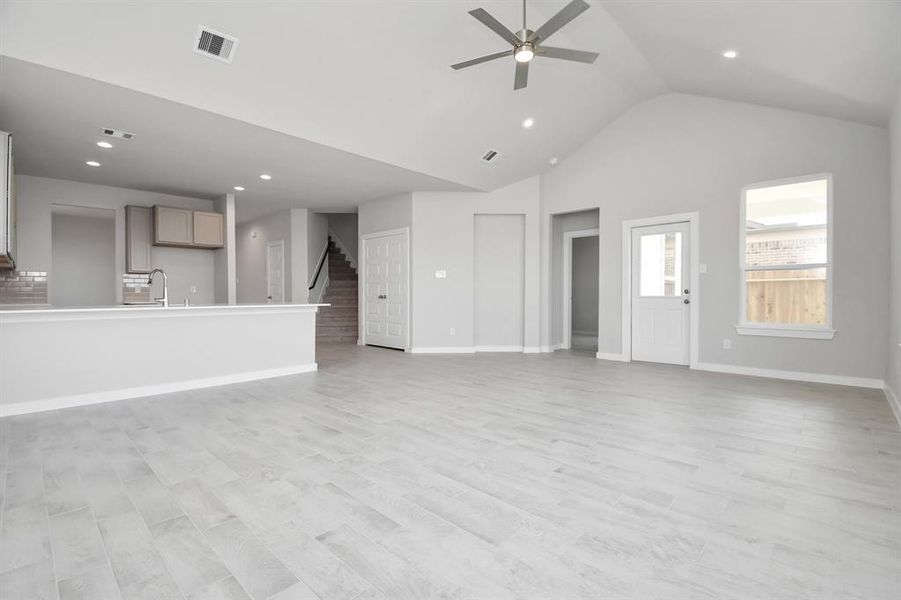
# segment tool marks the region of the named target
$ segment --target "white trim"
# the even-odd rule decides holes
[[[599,228],[576,230],[563,232],[563,280],[562,284],[563,338],[562,348],[567,349],[571,348],[572,291],[572,242],[574,238],[578,238],[598,236],[599,240],[599,254],[600,252],[600,243]]]
[[[631,362],[631,311],[632,229],[639,227],[689,222],[690,250],[690,287],[691,293],[689,342],[690,346],[689,363],[690,368],[696,368],[699,363],[699,329],[700,323],[699,312],[701,296],[700,275],[700,236],[699,211],[630,220],[624,220],[622,226],[622,312],[621,335],[622,360]]]
[[[410,300],[411,294],[411,250],[410,227],[405,227],[362,234],[359,238],[359,262],[360,268],[358,272],[358,331],[360,345],[366,345],[365,320],[365,286],[366,276],[365,269],[366,241],[375,238],[403,234],[405,242],[405,252],[407,260],[405,294],[406,317],[405,326],[405,346],[402,350],[416,352],[411,346],[411,304]]]
[[[524,352],[524,346],[506,345],[478,345],[474,347],[475,352]]]
[[[899,425],[901,425],[901,402],[890,386],[886,384],[883,388],[883,391],[890,406]]]
[[[328,228],[328,234],[335,242],[338,247],[342,252],[349,262],[352,268],[357,269],[357,257],[352,256],[349,252],[346,245],[336,233],[332,230],[334,229]]]
[[[600,360],[604,360],[620,362],[631,362],[622,353],[596,352],[596,358]]]
[[[270,259],[270,253],[269,249],[272,247],[280,247],[282,256],[282,280],[281,284],[282,292],[282,298],[281,303],[285,303],[286,299],[285,280],[286,270],[284,240],[282,239],[267,243],[266,249],[266,264],[267,268],[266,275],[266,288],[265,292],[267,299],[271,300],[270,293],[271,288],[270,281],[271,270]]]
[[[833,216],[833,177],[831,173],[819,173],[810,175],[759,182],[744,186],[741,191],[740,202],[739,235],[739,299],[737,332],[742,335],[751,335],[816,339],[832,339],[835,332],[833,325],[833,258],[834,221]],[[746,214],[747,192],[752,190],[814,181],[827,180],[827,250],[826,263],[790,265],[758,266],[746,267]],[[788,324],[747,322],[747,285],[745,277],[746,270],[797,270],[826,267],[826,323],[821,326],[804,327]]]
[[[119,389],[93,393],[67,396],[0,405],[0,417],[24,414],[89,405],[115,401],[225,385],[297,374],[312,372],[318,369],[317,362],[294,366],[269,369],[160,384]]]
[[[522,352],[525,354],[533,354],[537,353],[548,352],[549,350],[545,350],[542,346],[527,346],[522,348]]]
[[[703,362],[691,367],[697,370],[776,379],[829,384],[878,389],[884,389],[885,384],[882,379],[847,376],[818,373],[749,367],[730,364],[711,363]]]
[[[415,347],[408,350],[412,353],[417,354],[475,354],[475,347]]]
[[[802,338],[813,339],[833,339],[836,332],[834,329],[821,327],[810,327],[786,325],[766,323],[752,323],[754,324],[736,325],[736,332],[741,335]]]

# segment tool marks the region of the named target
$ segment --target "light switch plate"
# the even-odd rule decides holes
[[[723,349],[727,350],[731,350],[732,348],[732,343],[730,338],[724,338],[722,342],[722,345]]]
[[[446,279],[447,277],[447,271],[445,270],[436,270],[435,273],[435,278],[438,279]]]
[[[699,266],[699,273],[704,274],[708,273],[707,272],[707,264],[705,263],[700,263]]]

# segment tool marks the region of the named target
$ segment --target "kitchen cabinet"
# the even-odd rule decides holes
[[[153,239],[152,234],[152,207],[130,206],[125,206],[126,240],[126,273],[148,273],[152,270],[151,259],[151,252]]]
[[[193,221],[194,211],[191,210],[157,205],[153,207],[153,244],[161,246],[194,246],[194,230]]]
[[[214,248],[221,248],[224,244],[224,214],[210,212],[194,211],[193,218],[193,242],[195,246]]]
[[[15,269],[16,241],[16,201],[14,179],[14,167],[12,143],[12,136],[6,132],[0,132],[0,269]]]

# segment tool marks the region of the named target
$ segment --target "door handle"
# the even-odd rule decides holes
[[[387,299],[387,295],[385,294],[381,294],[377,296],[379,297],[377,298],[382,299]]]
[[[686,295],[690,293],[690,290],[687,288],[686,287],[683,291],[683,294],[687,294]]]
[[[688,299],[684,299],[683,302],[685,304],[690,304],[690,300]]]

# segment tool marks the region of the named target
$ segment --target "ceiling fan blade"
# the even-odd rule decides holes
[[[518,90],[527,86],[529,66],[530,62],[517,62],[516,66],[514,86],[514,90]]]
[[[507,56],[512,56],[512,50],[508,50],[484,56],[474,59],[450,65],[453,69],[457,70],[493,60]]]
[[[547,39],[561,28],[574,19],[590,7],[584,0],[573,0],[551,18],[530,36],[529,41],[542,41]]]
[[[580,62],[585,63],[593,63],[599,57],[599,53],[577,50],[544,46],[540,46],[537,50],[537,55],[546,57]]]
[[[468,12],[471,15],[488,27],[509,43],[513,45],[519,45],[522,41],[513,32],[508,29],[481,7]]]

